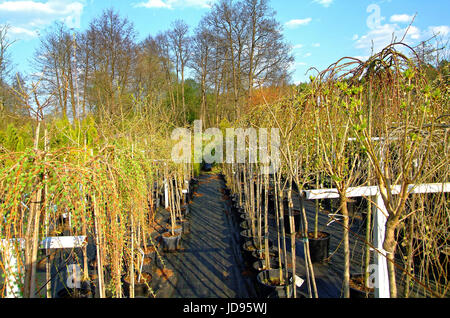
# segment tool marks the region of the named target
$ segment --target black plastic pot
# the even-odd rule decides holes
[[[296,233],[300,231],[301,219],[301,211],[295,210],[293,210],[294,222],[294,230]],[[291,233],[289,217],[288,211],[285,210],[284,221],[285,230],[287,234],[290,234]]]
[[[175,234],[179,234],[183,233],[183,228],[182,224],[176,223],[174,231]],[[168,232],[171,232],[171,224],[169,224],[171,223],[167,224],[166,228]]]
[[[184,219],[185,220],[181,221],[182,227],[182,234],[190,234],[190,222],[188,220]]]
[[[255,250],[252,241],[246,241],[242,246],[242,255],[245,263],[250,264],[251,264],[253,259],[252,256],[253,251]]]
[[[275,210],[275,199],[273,194],[269,194],[268,199],[268,210],[269,214],[274,214]]]
[[[155,268],[156,265],[152,259],[152,263],[151,264],[147,264],[142,266],[142,271],[145,272],[153,272]]]
[[[240,232],[240,243],[242,246],[245,242],[249,241],[253,241],[255,239],[254,235],[253,237],[250,230],[245,230]]]
[[[180,246],[181,238],[181,233],[175,233],[175,236],[168,236],[162,235],[162,246],[164,251],[171,252],[178,250]],[[171,232],[166,232],[169,233]]]
[[[240,227],[240,231],[250,230],[249,229],[249,227],[246,221],[242,221],[239,225]]]
[[[314,239],[316,238],[310,238],[315,234],[311,233],[309,235],[309,245],[311,260],[312,263],[320,263],[325,262],[328,260],[329,254],[330,234],[325,232],[319,232],[326,235],[326,237]]]
[[[247,221],[242,221],[240,224],[240,231],[249,230],[251,229],[251,227]],[[256,227],[256,224],[255,225]]]
[[[252,264],[257,261],[259,261],[263,260],[260,255],[262,254],[259,253],[263,253],[262,255],[265,255],[265,249],[263,248],[262,250],[254,251],[252,252],[251,256],[251,260]],[[269,244],[269,259],[277,259],[279,255],[278,250],[277,250],[270,245],[272,244]]]
[[[240,217],[242,215],[246,215],[246,213],[244,209],[240,207],[238,207],[234,210],[236,210],[236,214]]]
[[[241,212],[240,214],[239,212],[239,218],[243,220],[248,220],[249,218],[249,217],[245,212]]]
[[[256,243],[252,241],[248,241],[244,243],[242,247],[244,260],[250,265],[254,263],[257,259],[253,254],[253,252],[258,251],[264,251],[264,243],[262,247],[257,246],[260,244],[254,244]],[[270,253],[274,253],[276,252],[271,250],[272,244],[273,243],[269,241],[269,247]]]
[[[250,225],[252,220],[248,215],[244,214],[240,214],[239,218],[240,218],[241,221],[246,221],[248,225],[249,224]],[[253,219],[253,221],[256,225],[257,223],[257,219]]]
[[[153,191],[153,192],[152,196],[154,200],[153,201],[153,206],[155,209],[159,208],[160,202],[156,191]],[[150,205],[150,201],[148,201],[149,207]]]
[[[350,298],[358,298],[356,299],[363,298],[374,298],[374,292],[372,291],[367,293],[367,292],[354,287],[350,286]],[[350,276],[350,280],[355,279],[361,278],[365,275],[361,274],[351,274]]]
[[[258,287],[258,291],[259,297],[264,298],[287,298],[292,296],[293,292],[294,285],[292,275],[290,272],[288,275],[288,282],[281,286],[276,285],[272,285],[271,282],[279,281],[279,270],[267,270],[260,272],[257,276]],[[287,291],[287,286],[289,286],[289,294]]]
[[[165,204],[165,199],[163,194],[159,194],[159,206],[164,208]]]
[[[251,250],[253,251],[264,250],[265,248],[264,240],[263,240],[261,248],[259,245],[259,242],[255,241],[249,241],[244,244],[244,248],[252,246]],[[269,249],[271,249],[273,245],[273,244],[270,240],[269,242]],[[250,248],[247,249],[250,250]]]
[[[188,204],[183,205],[181,207],[181,211],[183,215],[183,216],[187,217],[190,213],[190,208]]]
[[[95,296],[95,288],[88,282],[82,282],[80,288],[64,288],[58,291],[56,297],[57,298],[69,299],[70,298],[94,298]]]
[[[148,281],[146,285],[146,283],[136,283],[135,281],[134,288],[135,297],[144,297],[149,296],[149,290],[148,285],[150,285],[150,281]],[[129,297],[130,295],[130,283],[125,280],[123,276],[122,278],[122,285],[123,289],[122,290],[125,297]],[[151,280],[152,276],[150,273],[142,272],[149,275]],[[137,280],[137,276],[135,276],[136,281]]]
[[[146,247],[150,249],[151,250],[145,251],[144,249],[144,256],[147,258],[155,259],[156,255],[156,249],[152,246],[148,246]],[[142,248],[144,248],[143,246]]]
[[[264,260],[258,260],[253,263],[252,268],[254,272],[258,273],[262,271],[267,270],[266,263],[266,261]],[[273,269],[279,269],[279,259],[276,257],[271,257],[273,258],[269,258],[270,268]]]
[[[142,272],[151,273],[154,271],[156,264],[156,253],[154,253],[151,257],[146,255],[151,255],[149,254],[145,254],[145,255],[141,270]],[[140,267],[140,264],[139,265]]]

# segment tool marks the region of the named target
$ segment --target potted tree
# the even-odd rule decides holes
[[[169,218],[168,230],[162,234],[162,241],[164,251],[172,252],[178,250],[182,234],[182,226],[177,223],[177,216],[174,199],[174,191],[172,182],[166,181],[168,182],[169,204],[170,220]],[[166,180],[170,180],[167,171],[167,167],[165,170]]]
[[[324,231],[319,231],[319,215],[321,206],[321,202],[317,199],[315,202],[315,208],[314,229],[312,232],[308,232],[309,249],[310,255],[310,259],[312,263],[322,263],[328,261],[329,255],[330,238],[330,234]],[[321,180],[322,175],[321,172],[321,163],[320,137],[318,128],[314,126],[315,136],[315,147],[314,147],[316,162],[312,163],[315,167],[315,188],[318,189],[323,188]],[[318,111],[316,108],[316,112]]]

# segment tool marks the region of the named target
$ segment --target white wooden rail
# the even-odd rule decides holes
[[[348,189],[346,195],[348,198],[357,197],[375,197],[375,212],[373,216],[373,244],[377,251],[375,258],[376,267],[375,276],[375,297],[380,298],[390,298],[388,273],[387,269],[386,252],[383,248],[383,244],[385,237],[385,230],[388,214],[378,186],[372,186],[368,187],[356,187]],[[408,194],[442,193],[446,192],[450,192],[450,183],[437,183],[433,184],[408,185]],[[320,189],[316,190],[309,190],[303,191],[307,200],[330,199],[340,198],[337,189]],[[392,186],[392,194],[399,194],[401,191],[401,186]]]

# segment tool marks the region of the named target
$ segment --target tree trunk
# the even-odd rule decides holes
[[[395,255],[396,245],[395,232],[398,225],[398,221],[390,219],[387,220],[386,226],[385,239],[383,244],[383,248],[386,252],[387,262],[387,266],[389,279],[390,297],[393,298],[397,298],[397,290],[395,272]]]
[[[349,285],[350,279],[350,257],[349,234],[349,221],[347,203],[347,198],[342,195],[340,199],[341,203],[341,210],[343,217],[343,229],[344,251],[344,283],[343,281],[344,297],[346,298],[350,298],[350,289]]]

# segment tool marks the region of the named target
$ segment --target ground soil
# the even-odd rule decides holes
[[[366,287],[364,283],[364,277],[362,276],[358,277],[355,277],[350,279],[350,287],[366,293],[373,293],[375,289]]]
[[[278,279],[264,279],[262,280],[263,284],[264,284],[272,286],[282,286],[286,284],[281,284],[281,281]]]
[[[265,260],[265,253],[261,253],[261,254],[258,253],[257,257],[259,258],[257,259],[264,260]],[[274,253],[269,253],[269,258],[274,256]]]
[[[320,232],[318,232],[318,238],[321,239],[326,238],[327,236],[327,234]],[[315,239],[314,232],[309,232],[308,234],[308,238],[311,239]]]
[[[160,269],[158,268],[155,272],[158,277],[162,277],[166,280],[173,276],[173,271],[169,269]]]
[[[166,230],[167,229],[170,231],[172,227],[172,226],[171,224],[167,224],[166,226]],[[177,230],[182,228],[182,226],[180,225],[178,225],[174,227],[174,230]]]
[[[164,237],[175,237],[179,235],[179,234],[172,235],[172,234],[170,231],[162,234]]]
[[[146,246],[148,247],[144,248],[143,249],[144,254],[147,254],[152,253],[156,251],[156,248],[153,246]]]
[[[139,281],[137,281],[137,274],[135,277],[135,284],[142,284],[149,283],[151,281],[152,277],[153,276],[149,273],[141,273],[141,276]],[[129,276],[125,276],[124,279],[125,282],[129,284],[130,284],[130,280]]]

